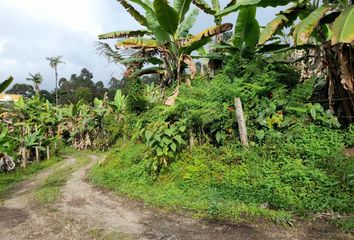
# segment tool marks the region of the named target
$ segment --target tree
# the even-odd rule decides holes
[[[72,74],[70,79],[62,78],[59,81],[59,86],[58,90],[59,102],[61,104],[66,104],[71,103],[76,104],[79,100],[83,100],[86,103],[91,103],[95,97],[102,98],[104,94],[108,89],[104,87],[103,81],[98,81],[97,83],[93,82],[93,75],[90,71],[83,67],[80,74]]]
[[[49,92],[50,91],[44,90],[40,90],[40,94],[41,98],[45,98],[47,100],[51,103],[54,104],[55,102],[55,92],[54,94]]]
[[[23,84],[17,83],[13,85],[11,89],[7,90],[6,93],[11,94],[16,94],[21,95],[28,98],[32,97],[34,94],[34,90],[33,86],[32,86],[28,84]]]
[[[210,76],[214,75],[216,70],[221,67],[225,58],[224,54],[234,54],[237,52],[241,52],[244,56],[254,52],[259,37],[260,27],[256,18],[256,10],[258,6],[266,7],[271,6],[285,5],[292,1],[284,0],[279,1],[265,0],[229,0],[228,4],[223,9],[221,6],[221,1],[217,0],[211,0],[211,4],[202,0],[192,0],[193,4],[207,14],[213,16],[215,24],[221,23],[224,16],[237,11],[238,15],[234,29],[234,33],[229,42],[223,35],[217,35],[215,38],[215,45],[212,46],[210,52],[199,55],[198,58],[208,59],[208,67]]]
[[[26,80],[31,81],[33,82],[36,95],[39,95],[40,91],[40,88],[39,87],[43,80],[43,78],[41,74],[39,73],[34,74],[34,75],[30,73],[29,74],[30,77],[26,78]]]
[[[226,32],[232,28],[232,24],[222,24],[209,28],[202,32],[194,36],[190,35],[189,31],[196,20],[197,10],[190,11],[191,0],[177,0],[171,5],[165,0],[144,1],[138,0],[119,0],[119,2],[132,16],[139,23],[145,28],[145,29],[128,31],[118,31],[100,35],[99,39],[119,38],[124,40],[118,41],[115,46],[119,50],[136,50],[127,58],[122,59],[118,62],[130,63],[127,73],[131,75],[139,76],[147,74],[157,74],[163,77],[163,85],[170,85],[175,81],[179,84],[182,79],[182,74],[185,68],[189,67],[192,77],[195,73],[195,65],[190,56],[193,51],[207,44],[213,36]],[[131,5],[131,2],[138,4],[145,11],[145,15],[143,15]],[[147,69],[142,69],[144,64],[158,65]]]
[[[65,64],[65,62],[61,61],[62,56],[57,56],[55,57],[48,57],[46,58],[49,62],[50,67],[54,70],[55,74],[55,88],[56,102],[56,106],[58,106],[58,90],[57,92],[58,84],[58,73],[57,69],[59,64]]]

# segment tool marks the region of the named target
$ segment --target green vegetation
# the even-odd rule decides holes
[[[13,77],[10,77],[4,81],[0,83],[0,93],[2,93],[12,82],[13,81]]]
[[[82,153],[78,156],[77,152],[68,151],[71,155],[75,157],[76,162],[71,165],[61,168],[56,169],[56,170],[43,180],[41,185],[36,189],[34,193],[35,199],[39,201],[42,204],[50,204],[56,201],[61,195],[60,188],[65,185],[66,182],[74,170],[78,168],[87,164],[90,160],[87,155],[87,152]]]
[[[285,66],[267,64],[261,60],[249,61],[236,57],[211,81],[202,78],[194,81],[193,87],[183,87],[174,107],[168,107],[157,104],[149,110],[137,116],[131,115],[125,124],[134,124],[139,127],[129,142],[122,140],[111,152],[106,161],[92,170],[91,177],[94,182],[111,188],[118,192],[127,194],[135,198],[140,198],[152,204],[176,210],[192,210],[198,215],[240,221],[249,221],[265,217],[279,223],[290,223],[293,216],[304,216],[317,212],[333,211],[343,213],[352,213],[354,185],[348,180],[354,171],[353,159],[344,156],[342,152],[345,147],[351,145],[354,141],[353,127],[343,130],[339,129],[340,123],[332,116],[327,114],[320,105],[305,103],[311,96],[315,86],[315,81],[310,81],[305,84],[297,83],[297,75]],[[238,140],[235,112],[232,108],[234,96],[239,96],[243,99],[251,143],[249,148],[242,147]],[[194,138],[194,146],[188,147],[186,143]]]
[[[331,221],[338,226],[345,232],[349,234],[354,234],[354,217],[350,217],[348,218],[347,218],[336,220]]]
[[[127,67],[122,80],[111,79],[110,90],[106,89],[102,82],[94,83],[90,72],[86,68],[69,80],[63,78],[58,81],[57,67],[61,62],[61,57],[48,58],[56,76],[56,106],[41,98],[39,88],[40,76],[32,75],[31,79],[36,85],[36,97],[21,99],[8,109],[1,108],[0,127],[0,158],[2,171],[12,170],[6,164],[12,160],[29,170],[64,146],[70,146],[78,150],[110,150],[107,159],[93,168],[90,175],[93,182],[158,206],[179,211],[190,211],[197,216],[243,222],[265,219],[282,224],[291,224],[294,219],[312,217],[317,213],[333,212],[344,216],[337,224],[347,231],[351,231],[354,201],[354,164],[352,151],[354,146],[354,110],[353,53],[354,29],[349,27],[354,11],[349,1],[282,1],[256,0],[232,1],[225,6],[214,0],[209,3],[199,0],[176,0],[171,3],[164,0],[143,1],[139,0],[118,0],[125,10],[141,25],[143,29],[105,33],[98,37],[102,40],[118,38],[114,51],[107,42],[98,42],[98,51],[114,62]],[[35,194],[41,203],[52,203],[60,194],[59,189],[76,166],[71,166],[57,171],[46,179]],[[260,27],[256,17],[257,7],[285,6],[290,3],[291,7],[279,13],[264,29]],[[249,146],[242,146],[239,140],[239,127],[236,119],[235,98],[241,98],[247,125]],[[199,10],[191,8],[192,2],[196,7],[213,16],[215,25],[198,34],[191,34]],[[222,23],[222,17],[238,11],[233,35],[229,31],[233,26],[229,23]],[[1,91],[8,86],[10,80],[0,85]],[[22,91],[26,86],[13,86]],[[93,232],[104,238],[105,233]]]
[[[66,168],[62,168],[58,169],[44,180],[42,185],[34,193],[35,198],[41,203],[44,204],[48,204],[52,203],[58,199],[60,195],[60,188],[64,185],[71,174],[73,169],[72,167],[64,167]]]
[[[0,202],[5,199],[8,193],[20,182],[27,179],[31,176],[38,172],[55,164],[59,162],[60,158],[56,157],[52,157],[50,160],[44,161],[38,164],[33,164],[28,167],[25,169],[20,169],[22,168],[17,169],[13,172],[0,174]]]
[[[96,229],[96,228],[90,230],[90,236],[98,240],[131,240],[135,238],[133,237],[132,237],[122,233],[111,232],[107,232],[107,230],[101,229]]]

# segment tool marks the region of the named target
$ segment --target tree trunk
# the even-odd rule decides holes
[[[57,67],[53,68],[55,69],[55,88],[56,102],[56,106],[58,106],[58,78]]]
[[[37,83],[35,83],[35,89],[36,95],[39,95],[40,93],[39,84]]]
[[[354,69],[354,63],[351,57],[353,51],[350,45],[345,44],[341,44],[333,46],[329,44],[323,46],[324,53],[325,57],[325,62],[327,69],[327,76],[328,94],[329,108],[342,122],[346,123],[350,123],[354,122],[354,81],[353,77]]]

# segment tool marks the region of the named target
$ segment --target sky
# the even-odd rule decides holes
[[[45,57],[62,56],[65,63],[58,66],[59,77],[70,78],[71,74],[79,74],[81,69],[85,67],[93,74],[95,82],[102,81],[107,85],[111,77],[114,76],[120,79],[123,67],[108,62],[106,58],[97,54],[95,47],[98,34],[118,30],[143,29],[115,0],[5,0],[0,0],[0,82],[11,75],[15,78],[14,83],[31,83],[25,80],[30,73],[41,73],[44,80],[41,86],[42,89],[52,90],[55,85],[54,74]],[[197,33],[205,28],[213,25],[213,18],[201,12],[191,33]],[[267,8],[258,10],[257,17],[262,26],[271,20],[280,9]],[[236,13],[224,18],[224,22],[235,23]],[[226,5],[226,0],[221,0],[222,4]]]

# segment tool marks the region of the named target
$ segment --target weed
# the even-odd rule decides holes
[[[57,170],[45,179],[44,179],[43,183],[39,188],[35,190],[34,195],[37,200],[42,204],[49,204],[55,202],[60,196],[60,188],[64,185],[74,169],[71,167],[66,167]]]

